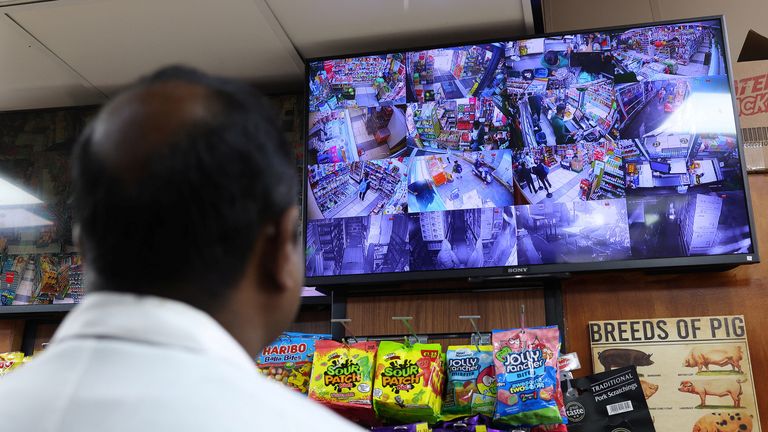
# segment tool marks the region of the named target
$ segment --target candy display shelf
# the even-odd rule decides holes
[[[71,303],[66,304],[56,304],[24,305],[0,306],[0,319],[17,319],[32,318],[40,316],[63,316],[74,308],[77,304]],[[330,305],[330,297],[322,295],[317,296],[305,296],[301,298],[301,306],[317,306]]]
[[[27,305],[22,305],[0,306],[0,318],[22,318],[31,315],[35,316],[40,315],[62,315],[72,310],[76,304],[72,303],[65,304],[49,304]]]

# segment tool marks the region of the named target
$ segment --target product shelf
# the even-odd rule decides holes
[[[18,305],[0,306],[0,318],[19,318],[28,315],[62,315],[68,313],[77,305],[73,303],[66,303],[64,304],[48,304],[26,305]]]
[[[50,304],[28,305],[20,305],[0,306],[0,319],[17,319],[34,318],[44,316],[59,317],[65,315],[78,305],[74,303],[66,303],[64,304]],[[301,306],[317,306],[330,305],[330,296],[306,296],[301,298]]]

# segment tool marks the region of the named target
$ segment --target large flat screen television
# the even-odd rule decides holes
[[[307,118],[304,216],[307,284],[312,285],[347,284],[434,278],[477,277],[621,269],[740,264],[758,261],[750,205],[731,84],[724,21],[716,17],[386,52],[307,60]]]

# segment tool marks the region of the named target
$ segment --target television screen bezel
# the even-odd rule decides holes
[[[536,276],[545,277],[558,274],[621,270],[653,270],[680,269],[692,267],[701,268],[755,264],[760,262],[743,143],[734,86],[730,50],[726,48],[724,54],[736,129],[736,133],[753,253],[747,254],[698,255],[694,256],[662,258],[644,258],[597,262],[544,264],[441,270],[428,270],[382,273],[372,273],[305,277],[305,286],[327,287],[332,286],[347,286],[353,284],[371,284],[420,281],[435,279],[474,279],[522,276]],[[301,188],[304,198],[308,191],[306,178],[308,157],[308,144],[309,98],[310,62],[388,54],[405,54],[409,52],[460,46],[505,42],[595,32],[609,32],[638,28],[719,20],[724,42],[727,48],[728,34],[724,15],[708,16],[596,28],[513,36],[479,40],[462,41],[381,51],[358,52],[329,56],[305,58],[305,74],[303,86],[304,108],[303,118],[304,162],[301,172]],[[306,238],[308,219],[307,198],[302,207],[302,234],[303,250],[306,251]]]

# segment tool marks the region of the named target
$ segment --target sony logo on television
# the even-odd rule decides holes
[[[528,269],[527,267],[516,267],[514,268],[509,268],[507,269],[508,273],[527,273]]]

